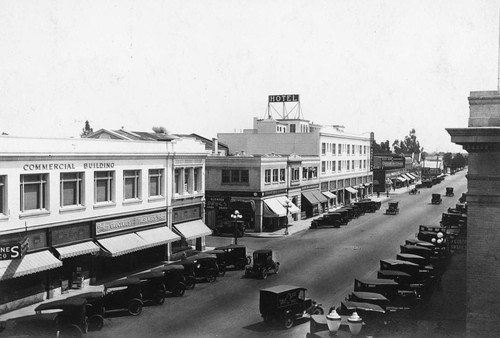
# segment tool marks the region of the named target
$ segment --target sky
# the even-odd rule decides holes
[[[44,0],[0,0],[0,131],[15,136],[58,137],[79,137],[87,119],[94,131],[102,128],[150,131],[153,126],[162,126],[172,133],[196,133],[211,139],[219,134],[253,128],[253,117],[265,118],[270,94],[298,94],[304,119],[326,125],[344,125],[346,132],[362,134],[374,132],[376,141],[403,139],[413,127],[424,151],[462,151],[461,147],[453,144],[445,128],[467,127],[469,113],[468,96],[471,91],[498,90],[499,0],[386,1],[382,0],[285,0],[281,1],[203,0],[90,0],[86,1]]]

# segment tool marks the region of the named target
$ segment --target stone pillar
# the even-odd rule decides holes
[[[468,183],[467,201],[468,205],[467,248],[466,305],[466,323],[467,337],[483,337],[500,334],[500,322],[498,318],[500,311],[500,185],[500,91],[488,91],[486,92],[471,92],[469,99],[470,111],[469,128],[447,128],[453,142],[461,145],[469,154],[467,179]]]

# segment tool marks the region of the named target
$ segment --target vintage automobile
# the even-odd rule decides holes
[[[381,203],[382,202],[377,201],[373,201],[369,199],[364,199],[360,201],[354,203],[354,205],[358,205],[365,213],[368,212],[375,212],[380,209]]]
[[[424,187],[428,188],[432,188],[432,187],[434,183],[432,179],[424,179],[426,180],[422,180],[421,186]]]
[[[365,214],[365,212],[364,208],[360,208],[362,207],[356,204],[357,203],[353,203],[346,206],[346,207],[354,209],[354,214],[358,217]]]
[[[242,245],[231,244],[224,246],[217,247],[214,249],[224,251],[225,255],[225,261],[226,267],[233,267],[238,270],[244,270],[245,266],[251,264],[251,256],[247,256],[246,251],[246,247]]]
[[[424,268],[422,268],[417,264],[408,261],[404,261],[395,259],[384,259],[380,261],[380,270],[387,270],[400,271],[404,272],[408,274],[412,277],[412,283],[408,284],[423,284],[428,282],[431,278],[430,271]]]
[[[440,225],[445,228],[453,228],[451,227],[461,228],[465,227],[467,224],[467,216],[466,214],[458,213],[442,213],[442,218],[440,222]]]
[[[338,309],[338,314],[342,316],[351,316],[355,312],[362,318],[364,325],[368,326],[372,326],[383,322],[385,317],[386,312],[383,308],[378,305],[371,303],[364,302],[346,301],[342,301],[341,305]]]
[[[467,203],[457,203],[456,205],[456,209],[460,211],[464,214],[467,214]]]
[[[389,299],[388,299],[384,296],[382,294],[371,292],[359,292],[354,291],[346,297],[346,300],[349,301],[367,303],[374,304],[379,306],[383,309],[386,310],[386,309],[390,303]]]
[[[63,299],[40,304],[35,308],[35,312],[38,316],[44,313],[52,313],[57,312],[57,318],[56,322],[57,336],[61,335],[64,336],[81,336],[83,334],[88,332],[88,324],[86,312],[87,302],[84,298],[73,298],[71,299]]]
[[[338,228],[345,223],[344,219],[341,213],[331,212],[328,213],[323,215],[311,221],[311,225],[310,227],[311,229],[315,229],[321,226],[330,226]]]
[[[306,298],[305,294],[306,288],[287,285],[280,285],[260,290],[260,299],[259,306],[260,312],[263,318],[264,322],[269,323],[273,321],[278,321],[284,328],[288,329],[292,327],[296,320],[312,315],[321,315],[325,313],[320,304],[309,298]]]
[[[231,220],[227,220],[229,221],[225,221],[221,224],[217,224],[213,230],[213,235],[219,236],[223,234],[228,234],[232,236],[243,237],[245,232],[246,227],[246,223],[242,221],[238,221],[238,222]]]
[[[126,278],[117,280],[104,284],[104,289],[103,306],[106,312],[112,310],[127,310],[130,315],[136,316],[142,314],[143,303],[141,289],[141,281],[137,278]]]
[[[452,187],[448,187],[446,188],[446,192],[445,196],[449,197],[453,197],[454,195],[454,188]]]
[[[394,202],[390,202],[388,203],[388,207],[386,210],[385,214],[388,215],[395,215],[399,213],[399,209],[398,204],[400,203],[396,201]]]
[[[412,195],[420,194],[420,192],[417,188],[413,188],[409,190],[409,194]]]
[[[461,197],[459,198],[459,202],[461,203],[465,203],[466,201],[466,193],[462,193]]]
[[[165,299],[166,295],[166,288],[164,282],[164,273],[161,271],[154,270],[156,271],[148,271],[133,275],[128,278],[138,278],[141,282],[141,288],[142,298],[143,302],[148,302],[152,303],[156,305],[160,305],[164,304]]]
[[[163,273],[163,281],[165,286],[165,290],[177,296],[183,296],[185,292],[186,288],[186,278],[184,275],[184,265],[179,265],[170,264],[166,265],[153,269],[152,271],[159,271]],[[193,283],[196,283],[195,279]]]
[[[396,255],[396,260],[407,261],[412,263],[417,264],[422,268],[424,268],[430,271],[434,268],[433,267],[430,261],[430,259],[419,255],[408,253],[400,253]]]
[[[442,203],[442,199],[440,194],[432,194],[431,200],[431,204],[440,204]]]
[[[210,283],[215,282],[219,274],[219,268],[217,263],[217,259],[216,255],[210,254],[200,253],[189,257],[185,259],[185,261],[194,263],[194,273],[196,280],[201,279],[206,281]]]
[[[341,208],[341,210],[347,210],[349,214],[350,219],[358,218],[360,215],[359,210],[360,212],[359,208],[355,208],[350,205],[347,205]]]
[[[400,252],[403,253],[413,254],[421,256],[428,260],[431,264],[433,262],[432,261],[436,259],[435,255],[435,251],[433,248],[421,246],[422,245],[410,245],[406,244],[404,245],[400,245]]]
[[[406,302],[415,300],[419,298],[416,292],[402,286],[394,280],[390,279],[376,279],[356,278],[354,281],[354,292],[372,292],[381,294],[394,304],[395,307],[403,309],[407,308]]]
[[[248,265],[245,270],[245,277],[253,277],[257,276],[263,279],[266,279],[269,273],[273,272],[277,274],[280,268],[280,263],[274,260],[273,259],[273,254],[272,250],[268,249],[261,249],[253,252],[253,265]]]
[[[350,220],[352,219],[350,211],[346,209],[342,208],[335,210],[335,213],[338,213],[342,215],[342,225],[347,225]]]
[[[217,259],[217,264],[219,272],[219,276],[224,276],[226,272],[226,261],[225,259],[226,255],[224,251],[222,250],[214,249],[212,250],[204,251],[199,253],[201,253],[211,255],[215,255]]]

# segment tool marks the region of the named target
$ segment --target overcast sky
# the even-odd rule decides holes
[[[78,137],[87,119],[95,131],[101,128],[151,131],[151,126],[164,126],[172,133],[197,133],[209,138],[215,137],[217,133],[252,128],[253,117],[265,117],[269,94],[299,94],[304,118],[316,123],[345,125],[347,132],[366,133],[373,131],[377,142],[405,137],[413,127],[425,151],[460,151],[461,147],[452,144],[445,127],[467,127],[469,109],[467,97],[471,91],[498,89],[499,3],[495,0],[404,1],[354,0],[337,1],[291,0],[276,1],[206,0],[185,1],[161,0],[33,1],[0,0],[0,131],[17,136]]]

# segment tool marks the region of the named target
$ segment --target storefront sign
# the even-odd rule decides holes
[[[0,260],[4,260],[17,259],[23,257],[26,252],[27,252],[29,245],[29,239],[30,238],[26,237],[24,239],[18,242],[10,244],[4,245],[0,245]]]
[[[112,220],[100,222],[96,222],[96,235],[113,232],[120,231],[126,229],[134,228],[166,222],[166,212],[159,212],[155,213],[130,217]]]
[[[191,220],[195,220],[201,218],[201,210],[200,205],[196,205],[198,206],[182,207],[176,207],[172,212],[172,223],[174,224]]]
[[[228,208],[231,197],[217,197],[213,196],[215,197],[207,197],[206,200],[206,208],[208,209],[212,209],[227,210]]]
[[[392,155],[385,156],[379,155],[374,157],[373,162],[373,169],[390,169],[405,168],[405,158],[401,156],[390,156]]]
[[[450,239],[450,249],[456,251],[465,251],[467,247],[467,238],[459,237],[454,238]]]
[[[289,94],[287,95],[269,95],[269,103],[286,102],[299,102],[299,95],[297,94]]]

